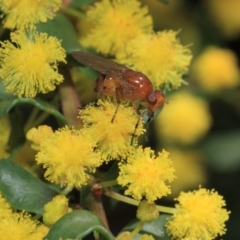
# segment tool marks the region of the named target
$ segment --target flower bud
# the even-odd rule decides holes
[[[27,132],[26,137],[28,140],[32,142],[32,146],[31,144],[32,149],[33,149],[38,151],[40,149],[40,145],[42,141],[53,133],[53,132],[52,128],[46,125],[42,125],[37,128],[32,128]]]
[[[159,212],[157,208],[155,203],[149,203],[145,200],[144,200],[142,201],[141,201],[138,207],[137,214],[137,218],[142,221],[147,222],[151,222],[158,218],[159,214]]]
[[[67,213],[72,211],[72,209],[70,208],[68,208],[68,200],[65,196],[59,195],[58,195],[52,199],[52,201],[45,204],[44,209],[43,220],[44,224],[48,226],[52,226],[57,220]]]

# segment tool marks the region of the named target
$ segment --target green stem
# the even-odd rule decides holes
[[[50,114],[46,112],[44,112],[35,120],[34,125],[35,126],[37,126],[41,124]]]
[[[131,239],[136,236],[143,227],[143,226],[145,222],[143,221],[139,221],[139,222],[135,229],[131,232],[130,237],[131,235]]]
[[[104,192],[105,195],[110,197],[116,200],[118,200],[126,203],[129,204],[136,206],[140,205],[139,204],[139,201],[133,199],[122,195],[114,192],[110,190],[108,190]]]
[[[39,112],[39,109],[38,108],[34,108],[31,113],[24,127],[24,133],[26,133],[30,128],[34,126],[33,124],[32,124],[34,120],[37,116]]]
[[[86,18],[85,14],[84,14],[77,10],[73,8],[69,7],[66,8],[61,10],[64,12],[72,16],[80,19],[84,19]]]
[[[116,180],[110,180],[112,181],[107,181],[101,182],[101,184],[102,188],[105,188],[114,186],[118,184]]]
[[[107,196],[119,201],[124,202],[128,204],[135,205],[133,206],[137,206],[139,205],[139,201],[136,200],[122,195],[117,193],[110,190],[107,190],[103,193]],[[161,206],[162,205],[157,205],[157,210],[158,208],[159,212],[164,213],[162,212],[166,213],[173,214],[177,212],[177,209],[169,207]]]
[[[176,213],[178,210],[176,208],[161,206],[162,205],[157,205],[157,210],[158,208],[159,212],[163,213],[161,212],[172,214]]]
[[[31,113],[30,117],[28,118],[27,122],[24,127],[24,133],[26,134],[28,130],[41,124],[49,115],[49,113],[48,112],[44,112],[42,113],[38,116],[37,116],[39,112],[39,109],[38,108],[34,108],[32,112]]]
[[[65,196],[70,192],[72,191],[73,187],[72,186],[68,186],[64,189],[63,190],[60,194],[60,195],[64,195]]]

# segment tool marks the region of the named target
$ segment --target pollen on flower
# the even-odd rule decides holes
[[[140,200],[145,197],[148,202],[152,202],[158,199],[171,193],[169,183],[173,181],[175,177],[174,174],[174,170],[172,162],[168,157],[169,153],[163,150],[162,152],[158,153],[158,156],[155,156],[154,151],[149,148],[144,148],[140,147],[129,156],[126,162],[120,162],[119,165],[120,171],[119,176],[117,180],[120,185],[126,187],[125,194],[130,195],[137,200]]]
[[[2,217],[0,223],[0,239],[11,239],[18,240],[27,239],[32,240],[37,239],[42,239],[46,233],[46,230],[44,233],[39,227],[42,225],[39,225],[37,221],[35,221],[31,220],[30,215],[27,214],[22,212],[23,213],[12,213],[11,215]],[[37,233],[39,229],[40,230],[42,234]],[[34,237],[39,236],[39,238]]]
[[[0,76],[2,79],[7,91],[19,97],[33,97],[38,93],[46,93],[54,90],[56,86],[63,81],[63,76],[58,73],[57,68],[58,62],[65,62],[65,51],[61,46],[60,41],[55,37],[50,37],[45,33],[38,33],[33,30],[27,31],[29,32],[18,31],[11,34],[12,43],[8,41],[0,42],[1,47],[0,50]]]
[[[52,19],[61,6],[61,0],[51,0],[53,1],[45,0],[40,1],[24,0],[19,1],[13,0],[2,0],[0,4],[0,8],[1,10],[4,14],[2,15],[6,16],[3,22],[5,28],[11,28],[9,29],[20,28],[24,28],[31,27],[37,23],[40,22],[45,22],[49,19]]]
[[[45,178],[50,181],[61,185],[62,186],[73,186],[80,187],[86,184],[89,177],[88,173],[93,172],[102,162],[100,153],[94,149],[95,143],[92,138],[85,134],[80,130],[71,129],[67,127],[60,129],[52,134],[42,142],[40,146],[40,150],[36,157],[36,162],[43,164],[44,169],[46,167]]]
[[[194,96],[186,92],[182,91],[173,95],[169,99],[170,103],[165,111],[162,112],[160,117],[156,119],[155,123],[157,127],[156,128],[161,136],[167,141],[173,141],[187,145],[195,142],[205,135],[211,125],[211,115],[210,115],[207,103],[204,100]]]
[[[144,234],[142,236],[141,234],[140,240],[154,240],[154,237],[152,235]]]
[[[222,197],[218,193],[213,190],[201,189],[192,192],[184,193],[182,192],[176,200],[180,203],[176,205],[176,209],[178,210],[169,221],[166,226],[169,232],[174,238],[181,239],[185,239],[210,240],[215,239],[218,235],[222,235],[226,232],[225,225],[225,221],[227,221],[230,213],[224,208],[225,202]]]
[[[87,15],[87,21],[91,24],[95,25],[86,37],[84,35],[84,42],[87,47],[91,47],[95,48],[95,50],[104,54],[109,54],[114,55],[120,52],[125,48],[125,44],[130,40],[134,38],[138,35],[142,33],[150,33],[152,30],[152,20],[150,16],[146,7],[141,7],[139,1],[135,0],[103,0],[97,3],[88,10]]]
[[[11,215],[12,211],[11,206],[2,195],[0,191],[0,218],[5,217]]]
[[[135,127],[139,117],[136,113],[132,107],[130,107],[123,103],[119,105],[116,115],[112,123],[112,119],[116,110],[116,104],[112,103],[107,98],[105,101],[101,100],[98,101],[98,105],[97,107],[89,105],[84,109],[80,111],[80,117],[84,123],[84,127],[89,135],[93,137],[97,143],[98,149],[100,150],[105,161],[113,159],[126,158],[126,157],[132,149],[131,140],[135,130]],[[140,121],[135,133],[133,144],[134,147],[137,143],[137,139],[144,131],[142,121]]]
[[[229,88],[237,87],[240,83],[240,73],[238,67],[238,63],[237,56],[232,51],[227,49],[223,49],[213,46],[208,46],[203,52],[193,63],[192,67],[191,72],[192,77],[197,80],[197,81],[201,87],[208,91],[212,91],[212,92]]]
[[[142,34],[136,37],[132,40],[127,43],[125,47],[126,54],[119,57],[118,60],[122,63],[131,66],[136,69],[142,72],[150,78],[155,87],[165,86],[169,89],[176,89],[180,87],[183,82],[182,75],[187,72],[192,56],[190,51],[188,47],[182,46],[176,36],[177,36],[178,32],[174,31],[164,31],[151,34]],[[150,48],[151,54],[149,51]]]

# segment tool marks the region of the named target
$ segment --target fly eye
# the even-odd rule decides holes
[[[150,94],[149,94],[148,98],[149,102],[153,102],[152,103],[156,102],[157,98],[156,94],[153,92]]]

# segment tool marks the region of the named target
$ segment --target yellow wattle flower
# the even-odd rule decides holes
[[[0,218],[5,217],[7,217],[11,215],[12,213],[11,205],[10,205],[2,195],[0,191]]]
[[[89,173],[94,172],[96,169],[102,162],[101,154],[96,150],[93,149],[96,147],[96,142],[85,132],[78,130],[66,127],[56,131],[44,140],[40,145],[40,149],[36,156],[36,160],[39,164],[43,164],[43,166],[46,170],[44,177],[51,182],[53,182],[62,186],[79,187],[86,185],[89,178]]]
[[[89,24],[93,25],[87,35],[88,36],[83,36],[83,43],[80,36],[80,42],[86,47],[92,47],[98,52],[105,54],[109,54],[114,55],[122,51],[125,47],[128,41],[134,38],[138,35],[142,33],[152,33],[152,21],[151,17],[148,13],[147,7],[141,7],[140,1],[134,0],[102,0],[102,1],[95,3],[87,12],[86,20]]]
[[[186,145],[192,144],[198,140],[206,134],[209,129],[211,125],[211,116],[209,111],[208,104],[204,100],[189,93],[184,91],[173,94],[173,95],[168,98],[169,103],[155,121],[155,124],[157,132],[165,141],[173,142],[177,142]]]
[[[133,108],[128,106],[126,102],[119,105],[117,112],[116,113],[116,109],[117,105],[109,101],[109,99],[103,100],[99,100],[96,106],[89,105],[84,109],[80,110],[80,117],[84,124],[84,128],[89,136],[91,136],[97,143],[97,147],[101,152],[102,156],[105,161],[108,161],[113,159],[117,159],[117,160],[126,158],[131,151],[132,147],[137,145],[137,138],[144,132],[142,120],[140,120],[138,127],[135,133],[135,127],[139,119],[139,117]],[[131,141],[133,137],[134,131],[135,136],[133,140],[133,146],[131,145]],[[116,115],[113,122],[112,121],[115,111]]]
[[[196,79],[197,83],[204,89],[210,92],[214,92],[230,88],[236,87],[240,85],[240,73],[238,65],[238,61],[237,57],[234,52],[228,49],[224,49],[214,46],[209,46],[199,55],[193,63],[191,70],[191,75],[193,79]]]
[[[218,193],[213,190],[209,190],[200,188],[199,190],[185,193],[183,191],[177,199],[179,203],[176,206],[177,211],[169,221],[166,225],[168,232],[172,235],[174,239],[186,239],[207,240],[211,240],[215,239],[218,235],[222,235],[226,232],[225,225],[225,221],[227,221],[229,217],[229,213],[225,208],[225,202],[222,197]]]
[[[4,20],[3,19],[4,27],[12,29],[17,28],[22,28],[33,27],[36,23],[41,22],[45,22],[49,19],[52,19],[61,6],[61,0],[43,0],[39,1],[39,0],[34,1],[30,0],[1,0],[0,7],[1,11],[2,11],[4,16],[6,16]]]
[[[19,213],[13,213],[7,216],[5,216],[1,217],[0,226],[0,239],[3,240],[8,240],[12,239],[17,240],[29,239],[30,240],[43,239],[43,237],[47,234],[48,230],[47,228],[42,225],[41,225],[36,221],[31,219],[30,215],[26,213],[21,212]]]
[[[158,199],[171,193],[169,183],[173,181],[175,177],[174,174],[174,170],[172,161],[168,157],[169,153],[165,151],[159,152],[157,156],[155,156],[154,151],[149,148],[144,149],[140,146],[134,151],[129,156],[126,161],[120,161],[119,166],[120,172],[117,180],[120,185],[127,188],[125,191],[125,195],[130,195],[137,200],[144,198],[150,203]]]
[[[1,47],[0,50],[0,76],[3,80],[7,92],[11,93],[19,97],[35,97],[37,93],[46,93],[55,89],[57,85],[63,81],[63,76],[58,73],[57,65],[60,62],[66,63],[65,59],[66,55],[65,51],[61,46],[60,41],[55,37],[48,36],[46,33],[37,33],[34,29],[29,31],[19,31],[11,33],[11,41],[0,42]]]
[[[159,88],[160,86],[164,86],[169,89],[176,89],[180,87],[184,82],[182,79],[183,74],[185,74],[188,70],[192,56],[189,48],[182,45],[177,37],[178,32],[174,31],[164,31],[151,34],[142,34],[137,36],[126,44],[124,51],[117,56],[117,60],[121,63],[131,66],[135,69],[144,73],[151,81],[155,87],[155,88]]]

